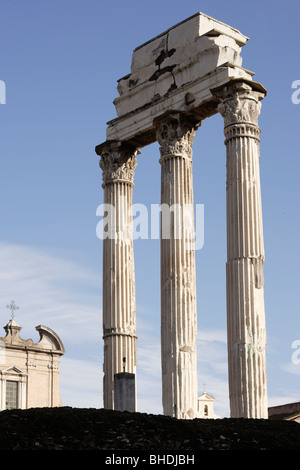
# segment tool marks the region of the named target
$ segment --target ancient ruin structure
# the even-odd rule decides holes
[[[96,147],[103,173],[104,202],[115,207],[113,221],[103,241],[103,326],[104,348],[104,407],[114,408],[114,375],[123,371],[122,359],[126,357],[127,373],[136,373],[136,325],[134,256],[131,232],[132,222],[132,197],[134,173],[142,147],[157,141],[160,145],[161,183],[161,204],[182,209],[193,206],[192,146],[195,133],[203,119],[220,112],[223,117],[227,160],[227,295],[229,390],[232,417],[267,418],[265,346],[266,341],[263,284],[264,253],[259,166],[259,135],[258,118],[265,89],[252,79],[253,73],[243,68],[240,53],[248,38],[235,29],[199,12],[134,50],[130,74],[118,81],[119,96],[114,101],[117,117],[108,123],[105,142]],[[164,234],[165,222],[162,217],[161,254],[161,334],[163,405],[164,413],[179,418],[194,418],[197,414],[197,389],[196,344],[197,320],[193,210],[188,217],[173,217]]]

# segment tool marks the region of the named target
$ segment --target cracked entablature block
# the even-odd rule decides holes
[[[231,80],[241,79],[251,82],[253,73],[242,67],[241,47],[246,44],[248,38],[237,30],[202,13],[197,13],[135,49],[132,56],[131,73],[118,80],[118,88],[119,95],[114,101],[117,117],[108,123],[107,134],[107,140],[129,141],[140,147],[155,141],[154,121],[166,112],[175,110],[196,116],[200,121],[205,118],[217,113],[218,99],[210,90],[224,85]]]

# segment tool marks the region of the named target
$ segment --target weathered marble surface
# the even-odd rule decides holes
[[[167,111],[175,110],[196,115],[201,119],[217,113],[217,101],[210,91],[212,87],[220,86],[233,79],[240,78],[251,81],[253,73],[242,67],[241,47],[246,43],[248,38],[235,29],[207,16],[202,13],[199,13],[169,29],[160,35],[135,49],[132,56],[131,72],[117,82],[119,95],[114,101],[118,117],[108,123],[107,134],[107,140],[113,140],[132,141],[142,146],[155,141],[155,120]]]
[[[119,236],[132,224],[131,215],[133,177],[139,149],[155,141],[160,143],[161,183],[161,204],[170,207],[193,207],[193,187],[192,146],[195,133],[203,119],[219,112],[224,118],[224,130],[227,155],[227,301],[229,389],[232,417],[267,418],[267,402],[265,348],[266,338],[263,285],[264,251],[259,166],[259,135],[258,118],[262,100],[266,93],[262,85],[252,80],[253,73],[242,67],[241,49],[249,39],[235,29],[200,12],[133,50],[130,74],[117,81],[119,95],[114,102],[118,116],[107,124],[107,141],[96,147],[97,154],[101,155],[100,165],[103,171],[104,201],[116,206],[116,219],[115,236],[104,239],[103,296],[104,361],[105,383],[104,387],[105,407],[114,408],[113,376],[122,371],[122,357],[128,358],[128,373],[136,373],[135,291],[132,237]],[[161,235],[161,330],[163,401],[164,413],[181,418],[194,418],[197,414],[197,377],[196,344],[197,322],[195,253],[191,235],[194,231],[193,210],[189,219],[172,219],[167,237]],[[178,231],[186,235],[179,239]]]

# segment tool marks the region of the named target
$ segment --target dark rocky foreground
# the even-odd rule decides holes
[[[0,450],[77,450],[136,451],[140,450],[181,452],[211,450],[300,450],[300,424],[294,422],[278,420],[227,419],[209,420],[198,419],[186,421],[159,415],[111,411],[102,409],[86,409],[63,407],[4,411],[0,412]]]

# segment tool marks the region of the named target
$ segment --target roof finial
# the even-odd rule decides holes
[[[14,312],[15,310],[19,310],[19,306],[16,305],[14,301],[13,299],[10,304],[5,307],[11,310],[11,319],[15,318],[14,317]]]

